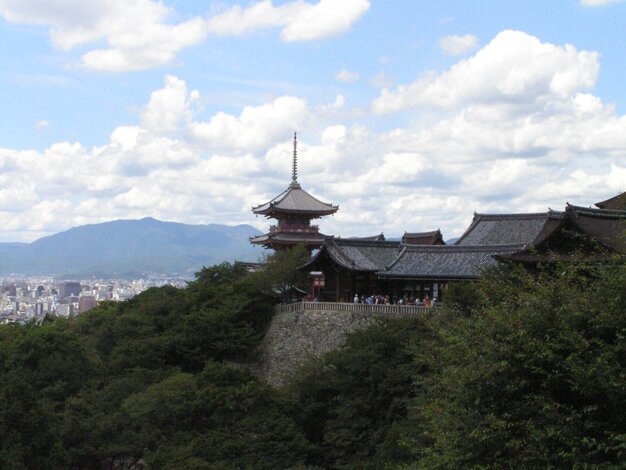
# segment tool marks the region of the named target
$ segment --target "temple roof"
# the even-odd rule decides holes
[[[454,244],[464,246],[488,246],[503,245],[530,244],[534,242],[546,226],[560,220],[563,216],[563,212],[549,211],[541,213],[507,214],[474,214],[474,218],[468,229]]]
[[[603,201],[596,203],[595,206],[601,209],[616,210],[626,210],[626,192],[623,193]]]
[[[314,217],[333,214],[338,210],[338,206],[322,202],[302,189],[299,184],[291,184],[286,190],[270,201],[264,204],[251,208],[255,214],[268,215],[275,213],[293,213],[306,214]]]
[[[416,245],[426,245],[445,244],[440,230],[438,229],[434,231],[424,232],[405,232],[402,238],[402,242],[405,244]]]
[[[568,260],[580,258],[591,259],[597,258],[602,259],[602,254],[593,243],[597,243],[612,252],[626,253],[626,211],[586,208],[568,204],[561,220],[556,224],[547,224],[532,246],[527,246],[522,250],[516,253],[499,255],[497,259],[503,259],[533,262],[544,260]],[[568,239],[572,241],[571,245],[563,241]]]
[[[297,136],[294,132],[293,151],[292,180],[287,189],[273,199],[266,203],[252,208],[253,213],[264,215],[271,217],[278,213],[302,214],[314,218],[332,214],[338,210],[338,206],[323,202],[303,190],[297,180]]]
[[[380,234],[372,236],[360,237],[348,237],[349,240],[373,241],[384,241],[386,240],[384,235],[385,234],[381,232]]]
[[[377,273],[380,278],[441,279],[442,280],[465,279],[474,279],[479,277],[485,267],[497,264],[493,256],[508,253],[516,252],[522,249],[524,245],[516,244],[514,245],[484,246],[461,246],[455,245],[405,246],[397,258],[388,268]]]
[[[273,233],[269,233],[250,238],[250,243],[262,245],[278,245],[282,244],[291,245],[296,245],[300,243],[303,243],[307,245],[314,245],[321,246],[327,236],[318,232],[279,232]]]
[[[565,220],[606,247],[615,251],[626,252],[626,211],[620,210],[593,209],[567,204],[565,212],[566,216]],[[555,227],[552,233],[554,233],[564,225],[562,223],[559,227]],[[537,244],[543,243],[545,241],[540,239]]]
[[[384,269],[396,259],[400,250],[400,241],[375,241],[352,239],[332,238],[327,238],[321,249],[306,266],[315,265],[320,258],[325,255],[329,256],[336,264],[346,269],[354,271],[365,271],[374,272]]]

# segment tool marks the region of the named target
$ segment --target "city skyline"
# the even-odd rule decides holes
[[[306,191],[340,207],[338,214],[323,221],[322,232],[345,236],[441,229],[446,239],[457,236],[466,228],[474,212],[536,212],[573,203],[587,206],[626,190],[626,100],[625,1],[597,0],[538,2],[436,2],[346,0],[229,2],[63,0],[43,5],[34,0],[0,0],[0,54],[3,64],[0,97],[7,111],[0,118],[0,241],[29,241],[76,226],[112,220],[148,217],[191,224],[252,224],[263,232],[270,223],[253,215],[250,209],[279,193],[290,181],[292,131],[299,134],[299,180]]]

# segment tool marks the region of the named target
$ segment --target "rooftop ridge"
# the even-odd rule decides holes
[[[391,240],[370,240],[347,238],[337,237],[333,236],[327,238],[327,242],[333,242],[338,245],[347,246],[362,246],[379,247],[383,247],[386,245],[390,247],[396,246],[400,246],[402,242]]]
[[[502,219],[506,218],[513,219],[528,219],[533,218],[546,217],[552,212],[558,212],[549,210],[545,212],[525,213],[510,213],[494,214],[480,213],[474,212],[474,218],[480,218],[484,220],[493,219]]]
[[[588,207],[578,206],[566,203],[566,212],[582,213],[586,215],[594,217],[609,218],[626,218],[626,210],[606,209]]]
[[[445,252],[447,251],[452,252],[486,252],[508,250],[518,250],[525,247],[525,244],[477,245],[413,245],[403,244],[407,251],[419,251],[438,252],[436,251]]]
[[[409,232],[405,231],[403,237],[408,237],[406,236],[418,238],[416,237],[421,236],[435,235],[442,232],[441,231],[440,229],[435,229],[437,230],[422,232]]]

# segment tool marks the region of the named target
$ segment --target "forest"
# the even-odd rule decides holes
[[[504,264],[486,272],[480,281],[449,287],[442,312],[415,319],[380,319],[374,326],[349,336],[343,347],[297,369],[288,384],[276,390],[250,374],[244,364],[251,362],[271,318],[277,295],[267,286],[290,271],[289,261],[276,260],[266,273],[248,274],[238,265],[223,264],[202,269],[185,289],[153,288],[123,303],[106,303],[73,319],[48,318],[42,324],[0,326],[0,468],[7,470],[72,469],[377,469],[626,468],[626,264],[621,257],[600,263],[552,264],[531,270]]]

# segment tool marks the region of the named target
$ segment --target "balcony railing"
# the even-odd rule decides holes
[[[439,306],[431,307],[404,305],[368,304],[343,303],[331,302],[315,302],[303,301],[289,304],[282,304],[275,307],[276,313],[289,313],[309,311],[327,311],[353,313],[366,313],[382,315],[397,316],[405,317],[410,316],[416,316],[435,313],[442,307]]]
[[[270,227],[270,233],[289,233],[293,232],[298,233],[315,233],[319,232],[319,226],[317,225],[295,224],[287,225],[274,225]]]

